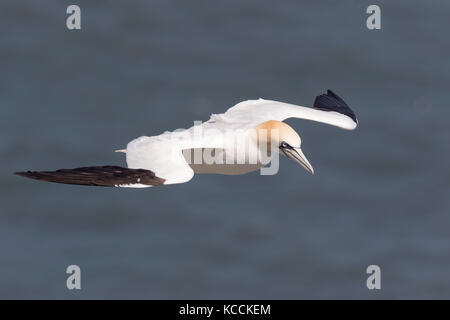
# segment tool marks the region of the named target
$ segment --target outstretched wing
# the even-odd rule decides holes
[[[153,136],[149,137],[145,136],[140,137],[128,143],[126,151],[126,160],[129,168],[142,169],[147,169],[155,172],[156,176],[166,179],[164,184],[184,183],[192,179],[194,172],[184,158],[182,152],[183,148],[182,143],[182,138],[178,139],[177,133],[167,132],[157,136]]]
[[[130,142],[127,146],[126,152],[128,168],[147,169],[153,171],[157,177],[165,179],[164,184],[171,184],[188,182],[195,174],[181,152],[186,149],[197,148],[219,148],[223,146],[221,130],[250,128],[269,120],[275,120],[282,121],[288,118],[301,118],[325,123],[349,130],[355,129],[357,124],[356,116],[344,101],[330,90],[325,94],[316,97],[314,108],[300,106],[274,101],[260,99],[244,101],[227,110],[225,113],[212,115],[210,120],[202,124],[189,129],[176,132],[166,132],[158,136],[140,137]],[[196,135],[195,130],[200,128],[204,130],[202,134]]]
[[[156,136],[143,136],[129,142],[126,149],[126,157],[128,168],[139,168],[151,170],[159,177],[165,179],[164,185],[171,184],[184,183],[192,179],[194,172],[183,154],[183,150],[201,148],[223,148],[226,137],[224,130],[228,128],[227,124],[220,121],[211,121],[196,125],[188,129],[171,132],[167,131],[160,135]]]
[[[67,184],[96,186],[113,187],[132,187],[136,188],[143,187],[148,187],[163,184],[165,180],[156,176],[153,171],[142,169],[132,169],[115,166],[91,166],[72,169],[62,169],[54,171],[38,171],[16,172],[16,174],[29,178],[43,181]]]
[[[297,118],[310,120],[324,123],[348,130],[352,130],[356,128],[358,122],[354,113],[344,101],[329,89],[326,94],[323,94],[316,97],[313,108],[301,106],[274,101],[261,99],[257,100],[250,100],[239,103],[229,109],[223,114],[214,116],[220,117],[226,121],[236,121],[247,122],[251,125],[255,125],[270,120],[284,121],[289,118]]]

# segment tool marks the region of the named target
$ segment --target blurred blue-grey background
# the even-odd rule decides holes
[[[235,298],[307,299],[312,298],[450,298],[450,154],[449,149],[450,1],[225,1],[76,1],[82,12],[82,31],[69,31],[66,27],[66,8],[72,1],[2,0],[0,10],[0,298],[189,298],[194,299]],[[14,170],[44,170],[106,164],[125,165],[124,156],[112,152],[136,137],[191,126],[194,120],[208,120],[210,113],[220,113],[241,100],[260,97],[311,106],[315,96],[330,88],[339,93],[356,112],[361,123],[356,131],[350,132],[302,120],[287,121],[303,136],[303,148],[317,172],[313,177],[291,160],[282,159],[279,175],[262,177],[257,173],[241,176],[199,175],[186,184],[140,190],[97,188],[41,183],[13,175]],[[366,6],[376,3],[381,7],[382,30],[372,32],[366,28]],[[82,291],[66,289],[66,266],[77,263],[82,269]],[[366,289],[366,268],[373,263],[382,267],[381,291]]]

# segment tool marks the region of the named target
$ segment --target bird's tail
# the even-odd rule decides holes
[[[149,187],[164,184],[165,179],[157,177],[153,171],[142,169],[133,169],[116,166],[91,166],[72,169],[62,169],[54,171],[36,171],[16,172],[15,174],[29,178],[43,181],[68,184],[110,187]]]

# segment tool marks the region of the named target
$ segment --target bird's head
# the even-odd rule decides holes
[[[268,148],[267,150],[272,150],[272,148],[277,150],[287,157],[295,161],[304,167],[309,173],[314,174],[314,170],[301,149],[301,139],[298,133],[291,127],[285,123],[279,121],[271,120],[263,123],[257,126],[259,144],[266,143]]]

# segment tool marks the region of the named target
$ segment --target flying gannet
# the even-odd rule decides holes
[[[188,182],[196,173],[231,174],[243,174],[266,167],[279,153],[297,162],[313,175],[314,171],[301,149],[301,139],[298,133],[283,121],[289,118],[300,118],[324,123],[348,130],[355,129],[358,122],[356,116],[344,101],[329,89],[326,94],[317,96],[312,108],[263,99],[240,102],[221,114],[212,114],[209,120],[187,129],[168,131],[156,136],[143,136],[129,142],[126,149],[116,151],[126,153],[127,168],[116,166],[96,166],[50,171],[36,171],[16,172],[16,174],[33,179],[59,183],[82,185],[137,188]],[[266,157],[262,156],[266,150]]]

